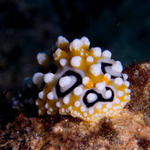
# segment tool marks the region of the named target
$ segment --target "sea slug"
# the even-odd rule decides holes
[[[36,84],[39,88],[43,87],[42,91],[38,95],[38,99],[36,100],[36,104],[39,110],[39,114],[42,115],[48,114],[49,115],[58,113],[62,115],[70,115],[74,117],[77,117],[90,122],[95,122],[99,120],[103,117],[116,117],[123,108],[130,100],[130,94],[131,90],[129,88],[130,83],[127,80],[128,77],[127,74],[122,73],[123,67],[120,61],[116,61],[111,59],[112,53],[108,50],[103,50],[99,47],[94,47],[90,48],[90,42],[87,37],[83,37],[80,39],[74,39],[70,44],[67,39],[62,36],[59,36],[56,43],[57,48],[56,49],[51,56],[47,54],[42,52],[37,54],[37,60],[39,64],[43,67],[45,67],[52,63],[56,65],[57,69],[55,73],[48,69],[46,73],[41,72],[37,72],[33,75],[32,79],[34,84]]]

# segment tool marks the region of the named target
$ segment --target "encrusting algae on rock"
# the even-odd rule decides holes
[[[53,54],[53,59],[49,58],[51,57],[45,53],[38,53],[37,56],[38,63],[43,66],[45,66],[52,62],[57,65],[58,69],[57,69],[56,73],[48,72],[46,73],[38,72],[34,74],[32,79],[34,84],[40,87],[40,86],[44,84],[43,90],[39,93],[39,97],[36,102],[39,109],[39,114],[42,115],[48,114],[49,115],[58,113],[62,115],[70,115],[74,117],[77,117],[90,122],[95,122],[99,121],[102,117],[116,117],[123,108],[130,100],[130,92],[128,78],[127,74],[122,73],[123,67],[120,61],[116,61],[111,58],[112,53],[108,50],[102,51],[100,47],[96,47],[90,48],[90,41],[85,36],[80,39],[75,39],[70,43],[65,37],[59,36],[56,43],[57,48]]]

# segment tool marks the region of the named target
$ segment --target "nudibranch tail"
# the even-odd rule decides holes
[[[80,39],[75,39],[70,44],[67,39],[62,36],[59,36],[56,43],[57,48],[53,54],[53,60],[50,60],[50,56],[44,53],[39,53],[37,56],[37,60],[40,65],[45,67],[52,62],[57,65],[58,68],[55,74],[49,70],[46,72],[38,72],[33,75],[33,83],[37,85],[39,88],[44,87],[39,94],[36,104],[38,106],[40,115],[49,114],[54,114],[59,113],[62,115],[70,115],[74,117],[77,117],[90,122],[95,122],[99,120],[103,117],[116,117],[123,108],[130,100],[130,92],[128,78],[127,74],[122,73],[123,67],[120,61],[116,61],[111,59],[112,53],[108,50],[101,51],[103,50],[99,47],[94,47],[90,48],[90,42],[87,37],[83,37]]]

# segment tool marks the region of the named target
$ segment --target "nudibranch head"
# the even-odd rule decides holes
[[[37,107],[38,106],[40,115],[49,114],[54,114],[59,113],[62,115],[69,115],[80,118],[87,121],[94,122],[98,121],[103,117],[115,117],[130,100],[130,95],[129,82],[127,81],[128,75],[122,73],[123,67],[120,61],[116,61],[111,58],[112,53],[108,50],[102,51],[100,47],[96,47],[90,48],[90,41],[85,36],[80,39],[75,39],[70,43],[65,37],[59,36],[56,43],[57,48],[53,54],[53,60],[50,60],[50,56],[44,53],[39,53],[37,56],[38,63],[43,66],[48,65],[51,61],[59,67],[56,73],[48,72],[44,73],[38,72],[33,75],[33,81],[36,85],[40,87],[44,82],[44,87],[40,93],[39,91],[39,97],[36,102]]]

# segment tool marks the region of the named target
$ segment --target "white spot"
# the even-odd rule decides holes
[[[130,86],[130,82],[126,81],[123,83],[127,86],[125,87],[129,87]]]
[[[108,103],[106,106],[107,108],[111,108],[112,107],[112,103]]]
[[[60,35],[57,39],[56,46],[59,47],[62,45],[67,44],[69,44],[69,42],[65,37],[61,36]]]
[[[93,109],[89,109],[89,114],[93,114],[94,112],[94,110]]]
[[[122,75],[125,81],[126,80],[128,79],[128,75],[124,73]]]
[[[38,93],[39,98],[42,99],[44,98],[44,92],[42,91]]]
[[[94,64],[90,66],[90,70],[92,74],[96,76],[100,75],[100,71],[101,65],[99,64]]]
[[[83,105],[80,109],[82,113],[83,112],[86,110],[84,106]]]
[[[80,39],[76,39],[74,40],[70,43],[70,47],[69,47],[71,51],[73,50],[77,51],[81,49],[79,48],[81,48],[83,44],[82,41],[78,40]]]
[[[79,67],[81,62],[81,57],[79,56],[75,56],[73,57],[72,57],[71,61],[71,65],[74,67]]]
[[[125,90],[126,93],[131,93],[131,90],[127,88]]]
[[[112,98],[111,97],[112,95],[112,91],[111,90],[107,90],[104,95],[106,99]]]
[[[38,72],[34,74],[32,79],[33,83],[39,86],[42,84],[43,80],[43,78],[44,74],[39,72]]]
[[[111,66],[113,67],[111,67],[114,72],[121,73],[123,69],[123,66],[121,64],[117,63],[116,63]]]
[[[63,103],[66,104],[68,104],[70,100],[69,97],[70,96],[65,96],[63,99]]]
[[[107,58],[111,58],[111,54],[112,55],[110,51],[109,50],[105,50],[104,52],[103,50],[102,57]]]
[[[119,78],[119,77],[115,79],[114,82],[115,84],[120,86],[124,83],[123,82],[122,78]]]
[[[62,67],[66,66],[67,62],[68,61],[64,58],[62,58],[62,60],[61,58],[59,62]]]
[[[117,97],[115,100],[116,105],[117,104],[121,103],[120,102],[120,101]]]
[[[89,77],[85,76],[84,78],[83,76],[82,83],[84,85],[86,85],[89,81],[90,80]]]
[[[53,108],[49,108],[49,111],[52,112],[53,112]]]
[[[124,95],[124,92],[122,91],[118,91],[117,93],[118,97],[120,97]]]
[[[102,91],[105,87],[105,82],[100,82],[96,84],[96,88],[98,91]]]
[[[83,91],[82,87],[76,87],[73,91],[73,92],[76,96],[80,96],[81,95]]]
[[[93,102],[97,99],[97,95],[94,93],[89,93],[87,96],[88,103],[92,103]]]
[[[67,76],[60,78],[59,83],[60,87],[63,88],[68,86],[69,84],[70,86],[71,81],[71,77]]]
[[[37,60],[40,65],[44,64],[43,63],[46,59],[46,54],[41,52],[37,54]]]
[[[60,108],[61,105],[60,102],[56,102],[56,107]]]
[[[96,47],[91,49],[93,53],[94,56],[96,57],[100,57],[102,52],[101,48],[100,47]]]
[[[75,107],[79,107],[80,105],[80,101],[77,101],[74,103]]]
[[[47,97],[49,100],[53,100],[54,99],[54,95],[53,92],[49,92],[47,95]]]
[[[102,105],[101,103],[97,103],[96,106],[97,109],[101,109]]]
[[[46,110],[47,109],[48,109],[49,106],[47,102],[45,105]]]
[[[49,83],[53,81],[55,76],[53,73],[48,73],[44,75],[44,81],[45,83]]]
[[[93,57],[92,56],[88,56],[86,59],[87,62],[93,62]]]
[[[84,113],[84,117],[87,117],[87,113]]]
[[[83,44],[84,45],[88,47],[90,46],[90,42],[88,38],[84,36],[84,37],[81,38],[81,40]]]

